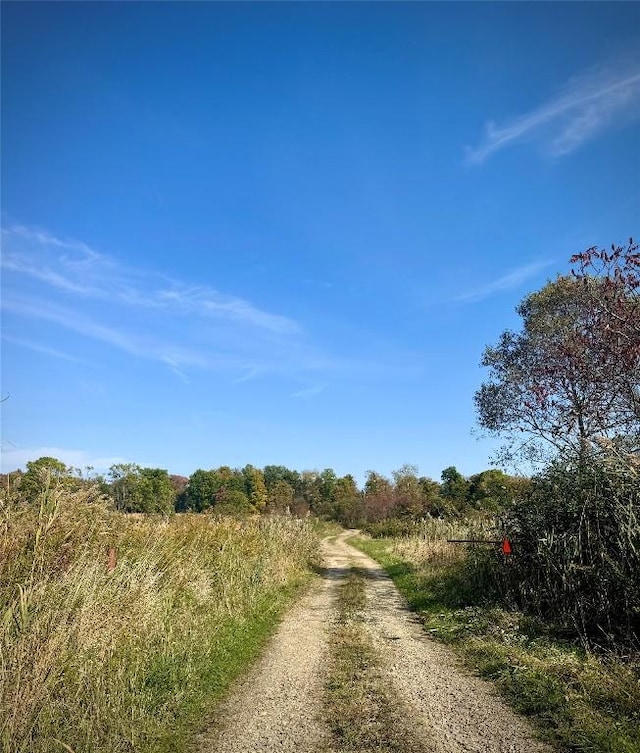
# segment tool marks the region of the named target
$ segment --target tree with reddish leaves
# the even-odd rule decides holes
[[[479,424],[491,434],[507,436],[507,443],[503,450],[504,459],[513,460],[516,455],[537,461],[548,454],[545,449],[584,457],[603,439],[623,442],[637,450],[640,433],[640,256],[637,245],[630,241],[627,247],[614,246],[610,252],[593,248],[572,257],[573,274],[559,277],[525,298],[516,310],[523,319],[522,332],[505,331],[496,346],[487,346],[481,363],[490,370],[489,378],[475,395]]]
[[[640,245],[630,240],[626,246],[612,246],[610,252],[593,247],[571,258],[573,277],[583,285],[592,309],[590,325],[595,357],[602,375],[607,378],[612,392],[616,392],[617,405],[621,415],[631,425],[640,423]]]

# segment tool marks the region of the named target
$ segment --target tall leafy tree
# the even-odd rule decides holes
[[[137,464],[131,463],[119,463],[111,466],[107,475],[109,482],[108,490],[114,501],[116,509],[127,512],[135,511],[138,501],[138,487],[141,468]]]
[[[167,514],[173,511],[176,494],[167,470],[156,468],[142,468],[139,473],[138,482],[134,503],[132,511],[148,513],[162,513]]]
[[[333,506],[332,517],[338,520],[348,526],[355,526],[362,518],[363,513],[362,504],[362,497],[353,476],[348,474],[345,476],[337,479],[335,485],[333,493]]]
[[[169,477],[174,493],[174,506],[177,511],[185,511],[187,504],[187,490],[189,482],[188,477],[172,474]]]
[[[503,519],[506,534],[514,538],[518,553],[507,577],[511,599],[516,593],[522,605],[561,624],[579,626],[580,630],[596,634],[598,642],[623,630],[636,642],[640,631],[639,534],[638,453],[640,449],[640,253],[632,240],[625,246],[614,246],[608,251],[594,247],[571,258],[572,275],[558,278],[524,300],[518,308],[523,324],[521,332],[504,332],[497,346],[486,349],[484,363],[490,370],[490,378],[476,394],[479,423],[493,433],[506,433],[509,454],[533,448],[537,457],[546,445],[551,462],[519,492]]]
[[[72,478],[72,471],[61,461],[52,457],[45,456],[26,463],[27,470],[20,478],[19,490],[22,497],[28,501],[35,501],[41,493],[47,489],[51,489],[70,482]]]
[[[215,471],[198,469],[190,476],[186,494],[186,508],[195,512],[202,512],[208,510],[214,506],[216,501],[216,495],[219,489],[219,484]]]
[[[382,520],[394,514],[396,506],[396,498],[393,485],[388,478],[372,470],[368,470],[364,490],[364,509],[367,520],[375,522]]]
[[[320,503],[318,507],[318,514],[330,517],[332,514],[335,500],[336,486],[338,478],[334,470],[330,468],[326,468],[319,474],[319,485]]]
[[[266,465],[263,470],[264,481],[269,492],[278,481],[285,481],[293,488],[294,493],[298,491],[300,483],[300,474],[296,471],[280,465]]]
[[[225,487],[218,491],[216,495],[216,501],[214,510],[216,514],[238,516],[245,516],[256,512],[255,507],[251,504],[247,495],[244,491],[231,487]]]
[[[446,510],[446,506],[440,493],[440,483],[428,477],[420,477],[419,482],[421,493],[423,511],[429,515],[437,517],[443,515]]]
[[[402,515],[410,517],[418,517],[424,513],[422,490],[420,484],[417,474],[418,470],[416,466],[405,464],[400,468],[392,472],[395,486],[396,503]]]
[[[580,257],[580,271],[572,276],[559,277],[525,298],[517,309],[522,319],[521,332],[504,331],[496,346],[487,347],[481,363],[489,369],[489,378],[475,395],[479,424],[493,434],[506,436],[505,454],[509,459],[520,453],[531,459],[541,458],[545,445],[557,451],[584,455],[597,437],[614,438],[637,432],[640,373],[640,311],[636,270],[640,258],[631,245],[626,254],[620,249],[614,257],[604,256],[608,275],[592,276],[586,273],[597,252],[590,250]]]
[[[245,484],[245,492],[251,505],[256,512],[263,512],[266,507],[268,499],[268,495],[263,473],[260,469],[256,468],[251,465],[246,465],[242,472]]]
[[[455,466],[450,466],[442,471],[441,477],[442,481],[440,488],[440,495],[457,509],[461,510],[466,506],[469,489],[469,481],[459,472]]]
[[[469,479],[468,501],[472,507],[499,510],[507,506],[517,493],[517,487],[513,482],[515,478],[510,476],[498,469],[488,469],[478,474],[472,475]]]
[[[283,480],[278,480],[273,485],[269,492],[268,505],[268,511],[278,514],[288,514],[294,501],[294,489],[290,484]]]
[[[322,498],[321,493],[321,486],[322,484],[319,472],[315,470],[304,470],[300,475],[300,494],[301,502],[298,506],[299,512],[303,514],[307,510],[317,514],[320,507]]]

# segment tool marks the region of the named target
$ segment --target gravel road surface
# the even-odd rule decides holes
[[[285,617],[262,658],[253,669],[235,688],[218,710],[215,723],[199,740],[199,753],[323,753],[334,751],[323,702],[323,689],[331,646],[331,629],[335,622],[335,605],[338,586],[355,565],[366,575],[367,588],[366,627],[393,696],[403,708],[422,748],[437,753],[549,753],[549,748],[535,740],[527,723],[504,705],[490,685],[466,672],[451,651],[429,639],[416,618],[407,608],[392,582],[376,562],[349,545],[348,539],[354,532],[346,532],[323,542],[324,574],[317,584]]]

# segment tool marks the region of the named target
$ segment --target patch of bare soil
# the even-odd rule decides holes
[[[348,544],[349,532],[324,542],[325,571],[322,580],[286,616],[262,659],[222,705],[216,723],[200,740],[199,753],[312,753],[333,748],[327,716],[332,710],[323,705],[323,690],[332,647],[330,632],[336,623],[336,595],[340,584],[355,566],[366,579],[367,604],[364,608],[364,624],[387,688],[386,698],[395,698],[422,749],[438,753],[547,753],[549,748],[534,739],[526,722],[505,706],[490,685],[464,671],[451,651],[428,638],[416,618],[407,608],[392,582],[377,563]]]

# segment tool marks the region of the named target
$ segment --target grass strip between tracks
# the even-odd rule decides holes
[[[338,614],[333,636],[331,663],[325,689],[325,715],[332,734],[331,752],[366,753],[378,751],[389,753],[424,753],[423,747],[413,739],[397,700],[390,695],[388,686],[384,682],[377,654],[367,634],[365,619],[366,596],[365,579],[356,567],[339,587]]]

